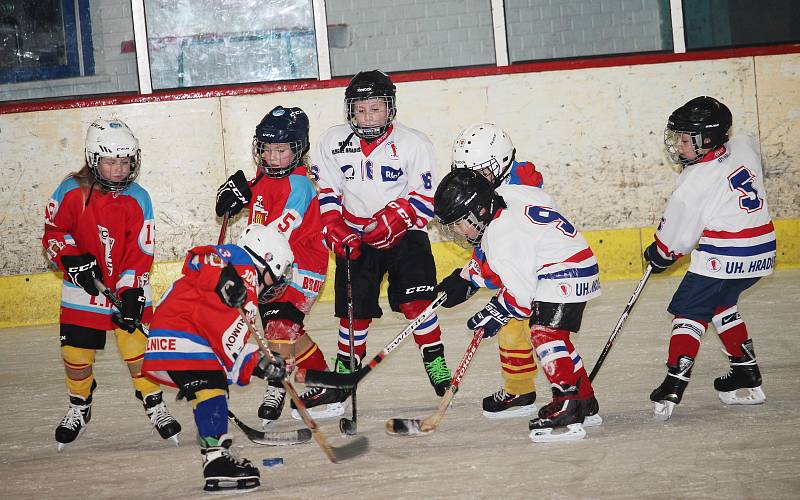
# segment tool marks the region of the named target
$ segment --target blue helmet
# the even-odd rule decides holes
[[[252,152],[255,162],[266,176],[274,178],[280,178],[288,176],[302,161],[303,156],[309,151],[309,121],[305,112],[297,107],[286,108],[278,106],[265,115],[255,130],[252,146]],[[278,143],[287,143],[294,153],[294,159],[288,167],[270,167],[262,156],[266,144],[275,144]]]

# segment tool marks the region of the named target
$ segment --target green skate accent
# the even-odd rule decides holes
[[[349,366],[349,359],[346,364],[344,359],[337,358],[335,362],[335,372],[345,374],[351,373]]]
[[[209,437],[202,437],[198,435],[197,437],[198,443],[202,448],[219,447],[221,442],[221,436],[219,437],[207,436]]]
[[[445,362],[444,356],[437,356],[435,359],[429,362],[423,362],[426,371],[430,380],[435,384],[439,384],[449,382],[452,378],[451,373]]]

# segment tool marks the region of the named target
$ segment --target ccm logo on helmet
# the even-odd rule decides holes
[[[421,286],[411,287],[406,289],[405,294],[411,294],[415,293],[432,291],[434,290],[434,286],[430,285],[425,285],[427,286]]]

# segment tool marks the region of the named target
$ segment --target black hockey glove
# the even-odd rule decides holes
[[[272,361],[267,357],[261,355],[260,359],[257,365],[253,370],[253,376],[267,380],[280,380],[286,377],[286,367],[285,362],[281,356],[277,353],[271,352],[276,361]]]
[[[263,323],[265,324],[269,321],[276,320],[287,320],[298,325],[303,326],[305,314],[296,307],[293,303],[277,301],[259,305],[259,309],[261,314]]]
[[[62,264],[65,270],[66,276],[73,284],[82,288],[91,295],[98,296],[100,292],[94,282],[95,279],[102,281],[101,273],[96,258],[90,253],[86,253],[76,256],[65,255],[61,257]]]
[[[144,310],[146,302],[144,291],[142,288],[130,288],[123,291],[120,295],[121,309],[112,313],[112,321],[122,329],[127,331],[128,333],[132,333],[141,326],[141,320]]]
[[[247,297],[247,290],[243,279],[236,271],[234,267],[230,264],[223,268],[220,274],[215,290],[223,304],[232,307],[240,307],[244,305]]]
[[[483,338],[489,338],[495,336],[503,326],[507,324],[511,318],[509,311],[498,301],[497,297],[493,297],[485,307],[468,320],[467,325],[469,329],[474,330],[478,328],[483,328]]]
[[[644,258],[651,266],[653,273],[661,273],[668,269],[676,260],[663,257],[658,250],[657,243],[654,242],[645,249],[643,256]]]
[[[231,175],[219,188],[217,192],[216,203],[215,209],[217,216],[221,217],[227,212],[231,217],[237,214],[250,201],[252,194],[249,184],[242,170],[238,170],[235,174]]]
[[[460,277],[461,269],[455,269],[449,276],[445,278],[434,288],[434,292],[438,294],[442,292],[446,293],[447,297],[441,305],[446,308],[451,308],[464,302],[470,298],[479,288],[470,281]]]

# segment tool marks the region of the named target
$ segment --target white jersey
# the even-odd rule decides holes
[[[487,227],[482,237],[480,247],[475,250],[475,260],[480,261],[481,279],[496,283],[497,278],[506,290],[500,297],[509,305],[514,305],[517,309],[530,307],[533,301],[557,303],[572,303],[585,302],[600,295],[599,271],[596,259],[586,241],[577,229],[559,213],[553,198],[541,189],[531,186],[505,185],[496,189],[508,205]],[[474,277],[470,276],[475,284],[483,284]],[[511,298],[501,296],[511,293]]]
[[[406,198],[415,209],[418,217],[426,224],[433,216],[434,179],[433,174],[435,162],[433,143],[422,133],[394,121],[387,135],[370,144],[351,133],[350,127],[345,124],[331,127],[319,139],[312,158],[311,172],[320,189],[320,207],[322,215],[331,210],[341,211],[346,222],[352,227],[362,230],[376,212],[384,208],[387,203],[400,198]],[[350,140],[343,148],[343,143],[349,136]]]
[[[668,202],[655,237],[660,251],[665,255],[676,258],[691,251],[690,272],[714,278],[731,279],[764,276],[772,273],[776,254],[776,238],[767,203],[761,161],[751,138],[734,138],[717,150],[709,154],[705,161],[686,167],[679,176],[676,189]]]

